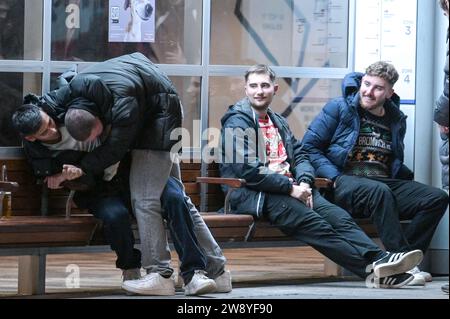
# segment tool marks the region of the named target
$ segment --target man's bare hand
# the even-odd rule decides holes
[[[81,168],[71,165],[65,164],[63,166],[62,174],[66,180],[71,180],[76,179],[82,176],[84,173]]]
[[[291,191],[290,196],[295,198],[303,202],[309,207],[308,203],[311,204],[312,202],[312,190],[309,184],[305,183],[300,183],[300,185],[293,185]]]
[[[43,181],[47,183],[48,188],[53,189],[59,189],[63,187],[60,185],[65,179],[62,173],[61,173],[46,177]]]
[[[310,208],[311,209],[315,208],[313,206],[313,195],[312,195],[310,196],[309,196],[305,202],[306,206]]]
[[[447,127],[439,125],[439,129],[441,133],[445,134],[449,134],[449,127]]]

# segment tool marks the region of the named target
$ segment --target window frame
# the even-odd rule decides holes
[[[249,66],[233,65],[210,65],[211,24],[211,2],[216,0],[202,0],[201,60],[200,65],[176,64],[157,64],[160,68],[170,76],[196,76],[201,78],[200,108],[201,133],[208,127],[209,117],[208,107],[209,91],[209,77],[214,76],[242,76]],[[42,94],[50,90],[51,73],[61,73],[75,65],[79,71],[95,62],[80,62],[51,60],[52,0],[43,0],[43,30],[42,57],[42,61],[20,60],[0,60],[0,72],[33,72],[42,74]],[[308,78],[331,79],[341,79],[354,69],[355,24],[356,0],[349,0],[347,68],[321,68],[281,66],[273,67],[279,78]],[[0,147],[0,158],[20,158],[24,156],[21,147]],[[197,160],[201,159],[201,150],[207,145],[208,141],[202,140],[197,142],[200,148],[192,148],[183,149],[184,157]]]

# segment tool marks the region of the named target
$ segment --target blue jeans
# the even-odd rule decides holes
[[[190,209],[184,198],[184,193],[174,177],[170,177],[167,182],[162,195],[162,217],[166,219],[167,223],[173,243],[180,260],[180,265],[181,275],[185,283],[189,283],[193,275],[195,270],[206,270],[206,259],[199,244],[194,231],[194,224],[190,213]]]
[[[141,268],[141,254],[139,250],[134,248],[135,240],[131,228],[129,211],[125,204],[124,200],[118,196],[112,196],[110,197],[100,197],[88,207],[90,213],[103,222],[104,237],[110,245],[112,250],[116,253],[117,257],[116,263],[116,267],[122,269]]]

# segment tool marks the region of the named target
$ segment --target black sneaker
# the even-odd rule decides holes
[[[406,273],[400,273],[402,274],[397,274],[392,276],[388,276],[383,278],[376,279],[374,280],[374,284],[376,288],[399,288],[403,286],[408,284],[409,282],[413,280],[414,276],[412,274]]]
[[[421,250],[413,250],[415,251],[396,253],[387,252],[386,256],[376,261],[372,264],[373,266],[374,274],[376,278],[382,278],[398,274],[404,273],[410,270],[416,266],[421,262],[423,258],[423,254]]]

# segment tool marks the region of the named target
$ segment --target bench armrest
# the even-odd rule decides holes
[[[314,183],[315,187],[321,189],[328,189],[332,187],[333,183],[333,181],[329,179],[325,178],[315,178]]]
[[[217,184],[221,184],[226,185],[233,188],[240,188],[246,186],[246,182],[244,179],[230,178],[219,178],[201,177],[197,177],[196,180],[197,183]]]
[[[225,197],[224,204],[224,213],[227,214],[230,212],[230,204],[229,202],[231,193],[234,189],[244,187],[246,186],[246,179],[229,178],[225,178],[197,177],[195,181],[198,183],[217,184],[221,184],[229,186],[229,188]],[[314,184],[316,188],[327,189],[332,186],[332,181],[328,179],[324,178],[315,178]]]
[[[4,191],[11,192],[17,191],[19,187],[19,184],[15,182],[4,181],[0,181],[0,191]]]
[[[197,183],[218,184],[223,184],[233,188],[238,188],[246,186],[246,182],[245,179],[229,178],[219,178],[201,177],[197,177],[196,179]],[[314,185],[318,188],[322,188],[327,189],[331,187],[333,183],[332,180],[324,178],[315,178],[314,183]]]

